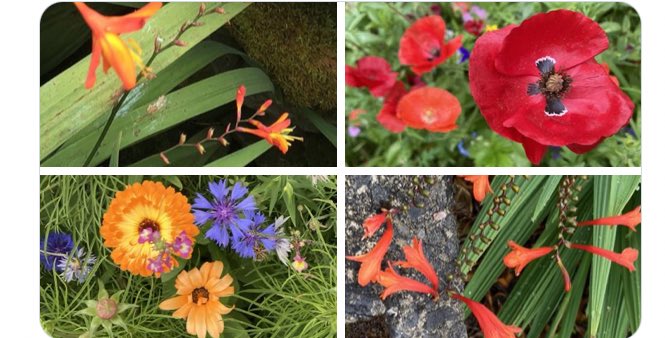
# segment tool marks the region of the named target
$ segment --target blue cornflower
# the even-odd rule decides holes
[[[78,248],[70,258],[64,258],[58,262],[56,269],[61,272],[62,278],[67,282],[75,280],[80,284],[83,283],[89,274],[96,261],[95,256],[91,254],[87,256],[83,248]]]
[[[551,158],[554,160],[560,159],[562,147],[553,146],[550,146],[549,148],[551,152]]]
[[[59,262],[66,259],[65,257],[71,252],[74,247],[74,243],[70,234],[58,232],[50,232],[46,237],[40,241],[40,260],[46,270],[52,270],[55,265],[57,272],[62,272],[57,267]]]
[[[459,58],[457,62],[459,64],[463,63],[464,62],[469,59],[470,55],[470,52],[465,48],[464,47],[460,47],[457,51],[458,56]]]
[[[264,250],[271,251],[276,248],[276,228],[275,223],[263,228],[261,224],[265,223],[265,217],[260,213],[252,212],[245,214],[245,218],[238,221],[237,227],[232,227],[233,239],[232,247],[241,257],[248,258],[256,258],[256,252]],[[262,244],[263,248],[260,247]]]
[[[208,200],[198,192],[195,202],[192,206],[195,218],[195,222],[198,226],[202,226],[212,220],[212,225],[206,233],[205,237],[214,241],[220,246],[224,247],[228,246],[229,240],[229,228],[233,229],[241,214],[251,212],[257,209],[252,195],[248,195],[248,190],[242,183],[238,182],[231,188],[227,186],[227,180],[221,180],[218,182],[209,182],[209,191],[213,196],[213,200]]]
[[[464,138],[457,143],[457,149],[460,154],[464,157],[469,158],[470,156],[470,154],[464,145]]]

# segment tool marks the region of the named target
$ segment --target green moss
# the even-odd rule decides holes
[[[232,21],[231,29],[235,37],[249,56],[263,66],[275,83],[282,88],[286,100],[295,105],[322,110],[334,110],[336,106],[336,3],[254,3]]]

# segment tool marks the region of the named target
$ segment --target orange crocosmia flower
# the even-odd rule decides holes
[[[364,230],[364,234],[363,239],[371,237],[380,227],[385,221],[389,211],[385,210],[378,214],[373,215],[364,220],[363,225]]]
[[[420,87],[409,92],[401,98],[397,106],[397,116],[403,123],[412,128],[419,129],[425,129],[434,132],[447,132],[457,128],[456,121],[461,112],[461,106],[459,100],[448,91],[434,87]]]
[[[392,240],[393,234],[393,225],[391,219],[387,218],[386,224],[387,224],[385,232],[383,234],[372,250],[368,254],[357,256],[346,256],[346,258],[352,261],[360,262],[361,264],[358,274],[358,282],[361,286],[365,286],[371,282],[375,282],[381,269],[381,264]]]
[[[516,276],[519,276],[521,272],[526,266],[529,263],[534,260],[550,253],[553,249],[553,247],[543,247],[539,248],[531,249],[526,248],[519,245],[513,241],[509,241],[508,244],[512,251],[507,254],[504,258],[504,264],[509,268],[515,268],[515,272]]]
[[[463,179],[473,184],[473,189],[474,199],[479,202],[483,201],[488,191],[493,194],[489,180],[489,175],[460,175]]]
[[[630,271],[635,271],[634,262],[637,260],[639,252],[633,248],[628,248],[624,249],[621,253],[617,253],[609,250],[604,249],[589,245],[575,244],[570,244],[571,248],[583,250],[591,253],[597,255],[601,256],[615,263],[625,267]]]
[[[139,238],[143,232],[148,231],[158,234],[160,240],[171,244],[182,232],[193,244],[200,230],[194,223],[194,217],[186,197],[171,187],[166,188],[161,182],[144,181],[143,183],[135,183],[116,193],[103,217],[103,223],[100,229],[100,233],[104,242],[104,246],[112,249],[110,257],[123,270],[128,271],[134,275],[149,276],[160,273],[150,270],[148,266],[151,260],[158,258],[161,253],[152,242],[145,241],[140,243]],[[163,273],[168,272],[178,264],[174,257],[168,260],[172,265],[165,267]]]
[[[303,137],[296,137],[289,134],[295,129],[293,128],[289,128],[291,122],[288,118],[288,113],[283,113],[278,120],[268,127],[259,121],[253,119],[248,121],[258,129],[252,129],[241,127],[236,128],[238,131],[252,134],[265,139],[270,144],[277,147],[285,155],[293,140],[303,141]]]
[[[427,259],[424,254],[422,243],[417,237],[414,237],[412,246],[404,246],[403,249],[406,258],[406,262],[397,262],[397,265],[402,267],[413,268],[421,273],[429,280],[432,285],[434,290],[438,290],[439,286],[439,282],[437,274],[433,267]]]
[[[75,5],[92,32],[92,52],[91,61],[85,85],[88,89],[94,86],[96,79],[95,73],[101,57],[103,61],[103,68],[105,73],[112,67],[122,82],[125,90],[131,90],[136,84],[136,65],[143,67],[140,56],[127,45],[118,35],[139,30],[144,26],[148,18],[163,6],[161,2],[151,2],[135,12],[121,16],[105,16],[98,13],[81,2],[74,2]]]
[[[244,102],[244,98],[246,93],[246,89],[244,85],[241,85],[237,90],[236,96],[237,116],[237,120],[235,121],[240,121],[241,113],[242,106]]]
[[[625,214],[617,216],[601,218],[587,221],[580,222],[576,225],[580,226],[601,225],[612,226],[617,225],[621,225],[625,226],[629,228],[633,231],[636,231],[635,227],[641,223],[641,206],[639,206]]]
[[[218,338],[224,330],[224,323],[222,317],[234,310],[222,304],[219,299],[223,297],[228,297],[234,294],[233,279],[229,274],[222,276],[223,262],[205,262],[200,269],[196,268],[189,271],[182,271],[176,278],[175,285],[177,292],[175,297],[166,300],[159,304],[159,308],[163,310],[177,310],[172,314],[173,318],[187,319],[186,329],[188,333],[203,338],[209,333],[211,337]]]
[[[439,295],[437,291],[431,287],[425,284],[407,277],[401,276],[394,269],[390,262],[388,269],[384,271],[380,271],[378,275],[377,282],[385,288],[380,296],[383,301],[391,294],[402,291],[410,291],[429,294],[433,296],[434,299],[438,299]]]
[[[515,338],[515,335],[521,333],[522,329],[518,327],[504,324],[494,313],[482,304],[458,294],[454,293],[450,296],[465,303],[476,319],[485,338]]]

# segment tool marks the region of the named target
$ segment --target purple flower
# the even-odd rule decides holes
[[[361,132],[361,129],[357,126],[356,126],[353,125],[348,127],[348,135],[353,138],[357,137]]]
[[[175,253],[179,256],[183,258],[187,258],[191,255],[192,249],[193,251],[192,241],[187,235],[185,231],[182,231],[179,236],[175,238],[172,244],[172,248]]]
[[[257,210],[253,195],[248,195],[248,190],[242,183],[238,182],[231,188],[227,186],[227,180],[221,180],[218,182],[209,182],[209,191],[213,196],[213,200],[208,200],[198,192],[195,202],[192,206],[195,218],[195,222],[198,226],[202,226],[210,221],[212,222],[211,228],[207,231],[205,237],[215,241],[220,246],[224,247],[228,246],[229,240],[229,227],[233,230],[236,222],[240,219],[239,215]]]
[[[464,157],[469,158],[470,156],[470,154],[464,145],[464,139],[463,139],[458,142],[457,147],[458,152]]]
[[[74,249],[74,244],[71,235],[66,233],[54,232],[50,232],[46,237],[40,241],[40,262],[44,265],[45,269],[51,271],[55,265],[57,272],[63,272],[58,267],[58,263],[67,259],[63,256],[67,256]]]
[[[560,158],[561,154],[560,155],[562,148],[560,147],[554,146],[550,146],[549,148],[551,152],[551,158],[554,160],[556,160]]]
[[[236,227],[231,228],[233,235],[233,242],[232,247],[241,257],[248,258],[256,258],[256,252],[262,250],[271,251],[276,248],[276,228],[275,223],[263,228],[262,225],[265,221],[265,217],[260,213],[253,212],[246,214],[244,219],[239,220]]]

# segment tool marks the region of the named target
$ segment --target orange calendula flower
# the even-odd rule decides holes
[[[464,302],[477,320],[481,330],[485,338],[515,338],[515,335],[521,333],[522,329],[518,327],[504,324],[499,318],[486,307],[480,303],[477,302],[458,294],[454,293],[450,297]]]
[[[489,175],[459,175],[465,180],[473,184],[473,189],[474,199],[479,202],[483,201],[488,191],[493,194],[489,180]]]
[[[266,126],[259,121],[252,119],[248,121],[258,129],[252,129],[241,127],[236,128],[238,131],[252,134],[265,139],[270,144],[277,147],[285,155],[293,140],[303,141],[303,137],[296,137],[289,134],[295,129],[293,128],[289,128],[291,122],[288,116],[286,112],[281,115],[279,119],[270,126]]]
[[[105,16],[96,12],[81,2],[74,2],[75,5],[92,32],[92,57],[85,85],[88,89],[93,87],[96,80],[95,72],[98,66],[101,57],[103,61],[103,68],[105,73],[112,67],[122,82],[125,90],[131,90],[136,84],[136,65],[143,66],[139,55],[126,44],[118,35],[140,30],[151,16],[162,7],[162,2],[151,2],[135,12],[121,16]]]
[[[633,248],[628,248],[624,249],[621,253],[617,253],[612,251],[596,247],[595,246],[578,244],[571,243],[570,248],[583,250],[591,253],[597,255],[601,256],[615,263],[625,267],[630,271],[635,271],[634,262],[637,260],[639,252]]]
[[[430,282],[434,290],[437,291],[439,287],[439,281],[435,270],[425,256],[423,249],[422,242],[417,237],[413,237],[413,242],[412,246],[404,246],[403,249],[406,258],[406,262],[397,262],[397,265],[402,267],[413,268],[423,274]]]
[[[610,226],[621,225],[625,226],[629,228],[633,231],[636,231],[636,226],[641,223],[641,206],[639,206],[627,213],[622,215],[610,217],[606,217],[587,221],[580,222],[576,225],[580,226],[603,225]]]
[[[519,245],[513,241],[509,241],[508,244],[512,251],[507,254],[504,258],[504,264],[509,268],[515,268],[515,272],[516,276],[519,276],[521,272],[526,266],[529,263],[534,260],[550,253],[553,249],[553,247],[543,247],[539,248],[531,249],[526,248]]]
[[[219,298],[231,296],[234,292],[233,279],[228,273],[222,277],[223,263],[219,261],[204,263],[200,269],[196,268],[189,271],[182,271],[177,277],[175,284],[177,295],[160,303],[159,308],[163,310],[177,310],[172,314],[173,318],[187,319],[186,329],[188,333],[203,338],[209,333],[211,337],[218,338],[224,330],[224,324],[222,316],[231,312],[233,308],[227,307],[220,302]]]
[[[194,216],[190,211],[191,207],[186,197],[171,187],[167,188],[160,182],[145,181],[141,183],[135,183],[129,186],[125,190],[117,192],[103,217],[103,222],[100,231],[105,246],[112,249],[111,258],[122,269],[136,275],[146,276],[157,275],[170,271],[178,264],[176,259],[171,256],[175,252],[161,250],[156,243],[167,243],[179,246],[187,244],[186,255],[180,257],[187,258],[191,257],[190,247],[194,244],[195,238],[199,234],[199,229],[194,223]],[[158,268],[150,268],[157,264]]]
[[[361,286],[365,286],[371,282],[375,282],[381,269],[381,264],[392,240],[393,234],[393,225],[391,219],[387,217],[386,229],[382,236],[371,251],[365,255],[355,256],[346,256],[346,258],[352,261],[360,262],[361,264],[358,274],[358,282]]]
[[[385,288],[380,296],[383,301],[391,294],[402,291],[410,291],[429,294],[433,296],[434,299],[438,299],[439,295],[437,291],[430,286],[410,278],[399,275],[394,269],[390,262],[388,269],[384,271],[380,271],[377,278],[377,282]]]
[[[371,237],[380,227],[386,220],[388,214],[388,210],[385,210],[380,213],[373,215],[364,220],[363,225],[364,230],[364,234],[363,239]]]

